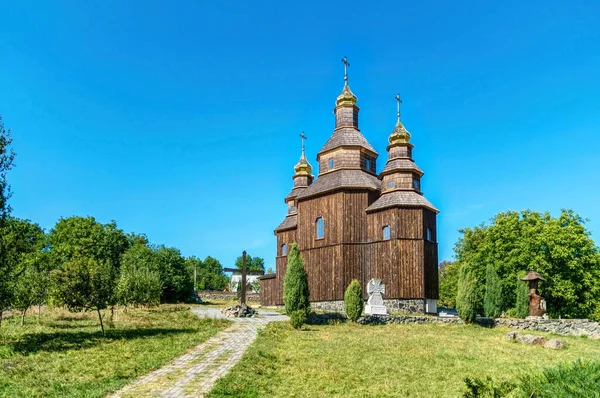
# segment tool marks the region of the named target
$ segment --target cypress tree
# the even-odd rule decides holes
[[[356,322],[362,313],[364,305],[363,294],[362,289],[358,280],[353,280],[345,291],[344,298],[345,311],[347,316],[351,321]]]
[[[308,277],[304,267],[303,260],[300,254],[297,244],[293,243],[288,254],[288,260],[286,273],[284,277],[283,294],[283,298],[287,315],[291,315],[294,311],[303,310],[307,315],[310,311]]]
[[[486,271],[486,280],[484,300],[484,312],[486,317],[494,318],[499,316],[501,312],[501,304],[502,296],[500,280],[496,272],[493,268],[491,264],[488,264]]]
[[[468,270],[466,265],[463,265],[461,271],[459,279],[457,291],[456,308],[461,319],[467,323],[472,323],[475,321],[477,314],[477,292],[476,288],[477,282],[476,277]]]
[[[523,274],[519,276],[516,288],[516,294],[515,313],[516,317],[521,318],[526,318],[529,314],[529,290],[526,282],[520,280],[520,278],[525,275]]]

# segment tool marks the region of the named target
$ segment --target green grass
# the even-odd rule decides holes
[[[537,346],[528,346],[506,340],[505,336],[509,329],[503,328],[490,329],[477,326],[453,325],[405,325],[363,326],[355,324],[343,324],[319,326],[305,326],[303,330],[294,330],[287,322],[270,324],[260,333],[257,340],[228,375],[219,380],[211,392],[209,397],[320,397],[324,396],[353,397],[459,397],[466,391],[464,377],[492,377],[496,380],[508,380],[524,373],[561,362],[584,358],[591,359],[600,357],[600,341],[576,337],[563,337],[569,346],[564,350],[556,351]]]
[[[228,326],[229,321],[209,319],[201,319],[190,313],[187,306],[162,306],[154,309],[144,310],[130,310],[126,313],[120,312],[114,328],[107,328],[105,337],[101,334],[96,313],[71,313],[59,310],[43,311],[39,325],[35,316],[27,317],[25,326],[21,328],[19,316],[15,316],[3,321],[0,330],[0,397],[103,397],[109,392],[116,390],[137,377],[159,367]]]

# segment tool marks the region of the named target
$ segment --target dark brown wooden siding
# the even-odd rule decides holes
[[[425,209],[423,212],[423,229],[430,228],[432,232],[431,241],[424,240],[424,267],[423,267],[425,275],[425,297],[432,299],[439,299],[439,285],[438,262],[438,251],[437,236],[436,213]]]
[[[277,284],[277,277],[273,277],[271,278],[265,278],[260,280],[260,301],[261,305],[266,306],[271,306],[278,305],[278,300],[277,298],[280,293]]]

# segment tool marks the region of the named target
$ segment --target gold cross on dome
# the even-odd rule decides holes
[[[305,141],[307,138],[304,133],[303,131],[300,135],[300,136],[302,140],[302,155],[304,155],[305,151]]]
[[[400,97],[400,96],[399,92],[395,97],[395,99],[397,102],[397,112],[398,122],[400,122],[401,118],[401,105],[402,101]]]
[[[344,79],[347,85],[348,79],[348,72],[347,70],[350,65],[350,64],[348,61],[346,55],[342,60],[342,61],[344,65]]]

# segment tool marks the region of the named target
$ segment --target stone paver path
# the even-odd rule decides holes
[[[111,398],[150,397],[175,398],[186,397],[202,397],[209,392],[216,381],[230,370],[241,358],[245,351],[257,337],[257,329],[264,326],[269,322],[287,320],[287,316],[273,312],[259,310],[260,318],[225,318],[236,321],[232,326],[214,336],[185,354],[177,358],[169,364],[140,378],[113,394]],[[192,311],[201,317],[218,318],[224,318],[219,308],[193,308]]]

